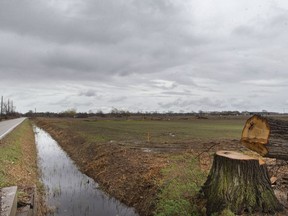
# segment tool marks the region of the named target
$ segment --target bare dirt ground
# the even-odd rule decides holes
[[[110,145],[104,144],[94,145],[92,149],[89,143],[82,138],[72,133],[68,129],[58,128],[46,121],[37,119],[35,121],[38,126],[46,130],[55,139],[77,164],[84,173],[93,178],[99,183],[103,190],[107,192],[127,205],[135,207],[140,215],[152,215],[155,208],[155,199],[156,195],[159,190],[158,183],[161,178],[160,170],[168,164],[168,158],[172,155],[181,152],[191,153],[191,157],[195,157],[199,160],[202,169],[208,171],[211,167],[214,153],[219,150],[224,150],[249,151],[241,145],[237,139],[225,139],[214,141],[198,143],[185,143],[181,145],[170,145],[155,147],[147,145],[147,149],[139,148],[129,148],[111,141]],[[279,201],[282,203],[286,210],[288,209],[287,197],[288,189],[288,166],[286,162],[272,159],[266,159],[267,165],[276,195]],[[277,215],[287,215],[287,211]]]

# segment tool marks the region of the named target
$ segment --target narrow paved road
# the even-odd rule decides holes
[[[1,139],[10,132],[17,126],[25,120],[27,118],[18,118],[16,119],[8,120],[0,122],[0,139]]]

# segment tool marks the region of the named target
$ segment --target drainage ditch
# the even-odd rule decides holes
[[[46,132],[38,127],[34,127],[35,136],[38,153],[38,164],[41,174],[41,179],[46,191],[46,203],[50,210],[50,215],[73,216],[71,215],[80,216],[78,215],[93,216],[133,216],[137,215],[134,209],[126,206],[114,198],[112,198],[99,189],[99,185],[95,181],[79,171],[77,167],[74,163],[53,138]]]

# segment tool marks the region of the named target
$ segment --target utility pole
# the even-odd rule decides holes
[[[8,110],[7,113],[10,114],[10,100],[8,98],[8,108],[7,106]]]
[[[11,113],[13,114],[14,113],[13,106],[13,100],[11,100]]]

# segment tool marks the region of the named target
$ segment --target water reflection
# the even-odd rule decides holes
[[[47,194],[46,200],[48,205],[54,210],[50,215],[72,216],[78,216],[82,215],[89,216],[117,216],[132,216],[137,215],[132,208],[128,208],[113,198],[110,198],[96,187],[99,185],[92,179],[80,172],[73,162],[50,135],[43,130],[37,127],[34,127],[37,148],[38,150],[38,165],[42,175],[42,181],[45,187]]]

